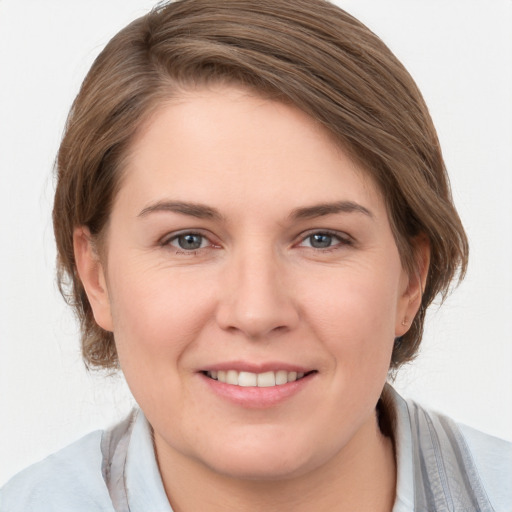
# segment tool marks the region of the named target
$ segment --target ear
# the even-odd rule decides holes
[[[91,305],[95,320],[99,326],[108,331],[113,331],[113,327],[110,303],[104,269],[94,244],[93,238],[88,228],[84,226],[75,229],[73,234],[74,252],[77,271]]]
[[[403,336],[409,329],[413,320],[421,305],[423,293],[426,283],[430,261],[430,242],[426,235],[422,234],[417,236],[414,243],[414,258],[415,268],[411,275],[404,270],[405,280],[398,306],[395,324],[395,337]]]

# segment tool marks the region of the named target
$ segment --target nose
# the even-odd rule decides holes
[[[222,329],[242,334],[253,340],[264,339],[276,334],[292,330],[299,323],[299,312],[293,297],[293,285],[286,270],[286,264],[282,261],[268,249],[259,251],[251,250],[241,253],[230,261],[227,269],[217,310],[217,323]]]

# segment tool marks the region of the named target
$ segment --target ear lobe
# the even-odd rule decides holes
[[[93,239],[88,227],[82,226],[75,229],[73,234],[74,252],[77,271],[86,293],[93,312],[94,317],[99,326],[108,331],[113,331],[110,303],[104,269],[99,256],[94,245]]]
[[[408,276],[407,285],[401,299],[401,307],[398,307],[395,330],[395,336],[403,336],[408,330],[421,305],[423,293],[426,285],[430,261],[430,243],[426,235],[420,235],[416,238],[414,251],[415,267],[414,274]]]

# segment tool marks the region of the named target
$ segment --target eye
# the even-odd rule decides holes
[[[323,248],[327,248],[331,246],[333,242],[333,236],[329,234],[323,233],[316,233],[310,236],[305,240],[308,240],[312,248],[317,248],[321,249]]]
[[[351,243],[348,237],[333,233],[329,232],[321,232],[315,232],[308,235],[300,242],[299,246],[306,247],[310,247],[314,249],[327,249],[334,248],[338,246],[348,245]]]
[[[172,246],[181,249],[185,251],[194,251],[206,247],[210,244],[207,238],[201,234],[195,233],[182,233],[171,238],[167,243]]]

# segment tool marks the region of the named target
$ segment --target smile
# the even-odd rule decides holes
[[[302,379],[306,375],[313,372],[304,373],[300,372],[282,370],[274,371],[269,371],[261,373],[254,373],[245,371],[227,370],[221,370],[217,371],[207,371],[203,373],[210,378],[226,384],[243,387],[272,387],[282,385]]]

